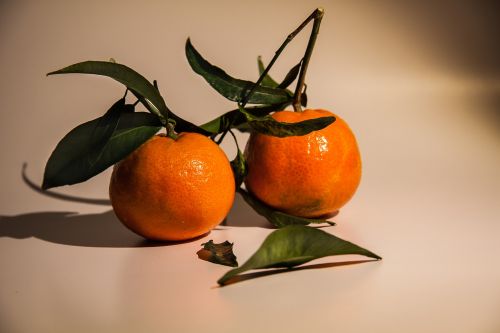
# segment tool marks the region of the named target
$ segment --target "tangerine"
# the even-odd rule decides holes
[[[248,174],[245,181],[246,188],[261,201],[278,210],[293,215],[310,218],[332,216],[352,198],[360,182],[361,174],[361,159],[357,143],[354,135],[346,122],[329,111],[309,109],[302,112],[282,111],[274,113],[272,117],[276,120],[282,122],[293,123],[309,119],[328,116],[335,116],[337,121],[322,129],[303,136],[293,136],[281,138],[253,132],[250,136],[245,151],[248,167]]]
[[[148,239],[177,241],[190,239],[207,233],[225,218],[233,204],[235,189],[234,177],[228,159],[220,147],[207,137],[196,133],[180,133],[176,140],[161,134],[154,136],[123,160],[116,164],[113,170],[109,190],[111,202],[116,215],[123,224],[134,232]]]

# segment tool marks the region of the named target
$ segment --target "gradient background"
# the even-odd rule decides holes
[[[0,332],[170,331],[243,332],[267,331],[418,332],[426,331],[493,332],[500,331],[500,269],[497,263],[500,252],[500,90],[500,2],[491,1],[277,1],[11,1],[0,1],[0,164]],[[307,76],[309,106],[333,110],[344,118],[356,133],[364,162],[363,181],[357,194],[335,220],[339,225],[328,230],[383,255],[383,262],[279,274],[218,289],[212,288],[226,268],[199,262],[194,254],[202,240],[176,246],[142,247],[141,239],[122,228],[108,207],[55,200],[30,190],[21,179],[21,165],[27,161],[29,178],[40,184],[46,160],[59,139],[77,124],[101,115],[123,92],[121,85],[101,77],[70,75],[45,78],[45,73],[79,61],[115,59],[158,81],[163,97],[174,112],[195,123],[203,123],[235,106],[222,98],[188,67],[183,48],[187,36],[204,56],[237,78],[257,79],[256,56],[261,54],[267,63],[286,36],[319,4],[326,12]],[[251,255],[269,231],[264,220],[251,211],[238,197],[228,222],[205,239],[234,241],[240,264]],[[271,72],[278,81],[302,57],[309,33],[307,28],[285,51]],[[110,170],[85,183],[57,190],[62,193],[92,198],[106,198]],[[231,159],[235,152],[231,139],[222,144]],[[323,264],[346,259],[327,258]],[[238,135],[242,144],[247,136]]]

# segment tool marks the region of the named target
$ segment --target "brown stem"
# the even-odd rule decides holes
[[[284,49],[303,28],[312,20],[314,20],[313,32],[311,35],[306,53],[305,60],[308,53],[310,47],[309,58],[311,53],[314,46],[314,42],[318,33],[319,29],[319,25],[324,12],[323,8],[317,8],[303,23],[291,33],[290,33],[277,51],[271,61],[267,66],[260,76],[256,83],[252,86],[248,93],[244,97],[240,105],[243,107],[245,106],[255,90],[260,84]],[[301,66],[301,71],[299,75],[304,76],[306,71],[303,71],[304,63]],[[294,105],[297,98],[295,92],[294,99]],[[311,45],[311,39],[315,38],[314,40]],[[298,100],[300,105],[300,95]],[[302,78],[302,83],[304,80]],[[307,68],[307,62],[306,65]]]
[[[320,25],[325,11],[321,8],[317,8],[313,13],[314,22],[313,26],[306,50],[302,63],[300,70],[299,76],[293,100],[293,107],[295,111],[302,111],[301,104],[301,100],[304,86],[305,82],[305,77],[308,66],[314,47],[319,31]]]

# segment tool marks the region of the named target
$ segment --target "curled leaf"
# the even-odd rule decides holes
[[[264,134],[278,137],[297,136],[306,135],[314,131],[323,129],[335,121],[335,117],[332,116],[310,119],[294,123],[287,123],[276,121],[271,115],[259,116],[255,116],[251,114],[243,108],[239,107],[240,112],[244,114],[250,127],[255,131]]]
[[[290,225],[298,225],[319,224],[326,223],[331,225],[335,225],[335,223],[323,219],[319,219],[305,218],[292,215],[281,212],[274,209],[268,206],[256,198],[248,192],[238,187],[238,192],[249,205],[260,215],[264,217],[272,224],[276,227],[281,228]]]
[[[59,70],[48,73],[47,75],[75,73],[100,75],[109,77],[123,84],[132,91],[132,90],[144,97],[147,102],[151,107],[152,112],[161,118],[166,116],[168,109],[162,97],[156,88],[145,78],[143,76],[132,69],[124,65],[112,62],[100,61],[86,61],[71,65]]]
[[[244,99],[246,93],[251,89],[254,83],[252,82],[233,78],[220,68],[213,65],[206,61],[196,49],[195,49],[188,38],[185,49],[187,58],[190,65],[194,71],[202,76],[212,87],[229,100],[240,102]],[[250,98],[247,102],[253,104],[277,104],[286,102],[291,100],[290,94],[285,90],[277,88],[273,88],[262,86],[258,86],[254,91]]]
[[[374,253],[359,246],[328,233],[322,230],[310,227],[298,225],[291,225],[275,231],[270,234],[264,241],[260,247],[244,264],[237,268],[230,270],[221,278],[217,281],[221,285],[225,285],[234,277],[244,272],[255,269],[279,268],[284,267],[289,268],[306,263],[312,260],[328,256],[352,254],[356,254],[365,256],[379,260],[382,258]]]
[[[232,267],[238,267],[237,259],[233,252],[233,243],[226,241],[222,243],[216,244],[211,239],[206,243],[202,244],[203,248],[196,253],[200,259],[215,263]]]

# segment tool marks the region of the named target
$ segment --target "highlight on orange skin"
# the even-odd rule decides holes
[[[176,140],[162,135],[155,136],[114,167],[110,184],[110,197],[116,215],[125,226],[148,239],[177,241],[193,238],[207,233],[222,221],[228,213],[233,203],[235,192],[234,177],[228,160],[222,149],[207,137],[194,133],[181,133]]]
[[[306,110],[302,112],[283,111],[277,112],[272,115],[277,121],[292,123],[315,118],[335,115],[336,121],[322,130],[312,132],[304,136],[296,136],[281,138],[255,133],[251,134],[245,150],[245,154],[248,164],[248,173],[245,183],[247,189],[259,199],[273,208],[293,215],[312,218],[332,215],[348,202],[354,194],[360,182],[361,176],[361,158],[355,137],[346,122],[339,117],[326,110]]]

